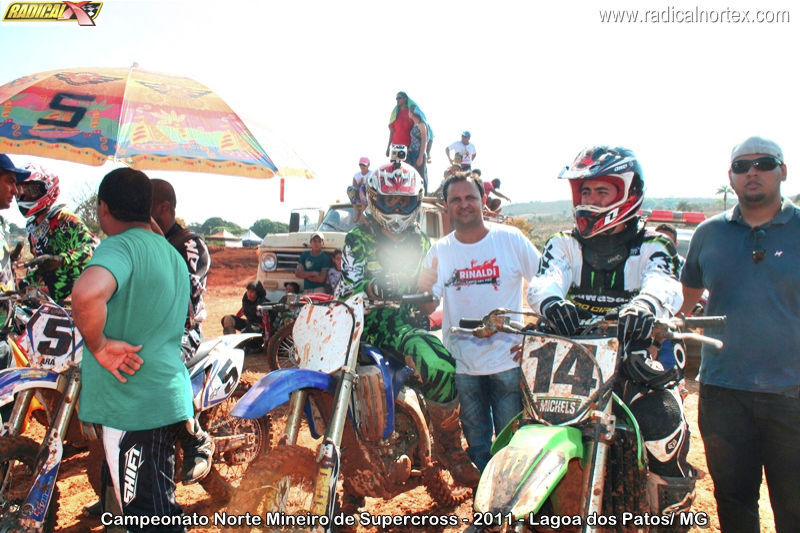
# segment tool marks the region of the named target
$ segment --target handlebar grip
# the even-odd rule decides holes
[[[427,293],[410,294],[406,294],[402,295],[400,299],[402,303],[407,304],[415,304],[432,302],[438,300],[433,294],[425,292]]]
[[[459,327],[468,329],[472,329],[480,327],[484,324],[481,319],[473,319],[463,318],[459,320]]]
[[[724,327],[726,322],[726,316],[709,316],[707,317],[688,317],[683,319],[684,327],[691,328],[717,328]]]

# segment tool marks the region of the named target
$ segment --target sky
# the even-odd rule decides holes
[[[428,179],[436,188],[446,164],[445,148],[469,129],[477,152],[475,163],[486,179],[501,178],[503,192],[515,202],[569,199],[569,186],[556,176],[582,148],[599,143],[633,148],[642,164],[648,197],[711,197],[726,182],[732,146],[753,134],[771,138],[781,144],[790,174],[782,192],[788,196],[800,192],[792,162],[800,160],[797,83],[800,66],[790,51],[800,49],[800,11],[789,2],[726,1],[680,2],[617,0],[557,2],[462,0],[456,3],[408,0],[403,2],[363,1],[139,1],[106,0],[92,28],[73,22],[0,22],[0,85],[34,72],[73,67],[127,67],[136,61],[142,69],[190,77],[213,89],[237,112],[279,166],[305,166],[315,172],[315,179],[286,178],[284,204],[279,201],[279,179],[260,180],[211,174],[148,171],[148,175],[170,181],[177,191],[177,215],[188,222],[201,222],[216,215],[246,227],[262,217],[287,222],[290,208],[317,206],[344,199],[360,156],[370,157],[373,168],[384,162],[389,118],[397,91],[403,90],[422,107],[435,133]],[[95,167],[12,154],[15,164],[35,162],[60,175],[63,198],[68,205],[97,187],[103,175],[120,163]],[[757,10],[787,11],[789,23],[677,22],[684,10],[724,20],[734,9],[755,18]],[[600,10],[657,10],[672,23],[602,23]],[[21,226],[23,219],[12,205],[8,219]],[[11,2],[0,0],[3,12]]]

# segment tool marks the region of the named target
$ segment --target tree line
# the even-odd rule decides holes
[[[190,223],[185,227],[201,236],[207,236],[225,230],[237,236],[245,233],[248,229],[262,237],[268,234],[288,232],[288,224],[267,219],[259,219],[247,228],[219,217],[212,217],[201,223]],[[95,235],[102,236],[96,208],[97,204],[97,191],[85,191],[76,200],[75,212]],[[24,228],[20,229],[13,226],[12,231],[16,229],[24,233]]]

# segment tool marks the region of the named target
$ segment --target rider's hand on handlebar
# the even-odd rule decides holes
[[[631,302],[620,308],[619,314],[618,331],[618,336],[621,342],[642,340],[646,340],[652,335],[654,322],[655,321],[654,310],[650,304],[643,300],[632,299]]]
[[[376,279],[374,279],[369,282],[367,289],[368,296],[374,299],[379,300],[383,300],[392,298],[394,294],[393,290],[385,284],[381,283]]]
[[[36,266],[40,272],[46,272],[58,269],[63,263],[63,257],[58,255],[45,254],[36,257],[28,262],[28,266]]]
[[[552,324],[556,329],[559,334],[567,337],[572,336],[576,333],[580,324],[579,319],[578,311],[575,305],[571,302],[558,297],[551,297],[544,301],[541,307],[542,313]]]

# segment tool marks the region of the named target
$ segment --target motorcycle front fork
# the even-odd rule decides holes
[[[612,413],[612,402],[609,401],[607,407],[602,411],[595,411],[591,417],[592,421],[590,437],[585,446],[585,456],[590,459],[584,472],[583,487],[581,501],[582,517],[597,516],[601,514],[605,481],[605,474],[609,445],[613,438],[615,430],[615,417]],[[587,524],[588,520],[584,520],[583,533],[592,533],[600,530],[597,526]]]
[[[15,400],[9,419],[3,426],[2,430],[0,430],[0,435],[17,436],[21,434],[28,411],[35,393],[33,389],[29,389],[17,394]]]

